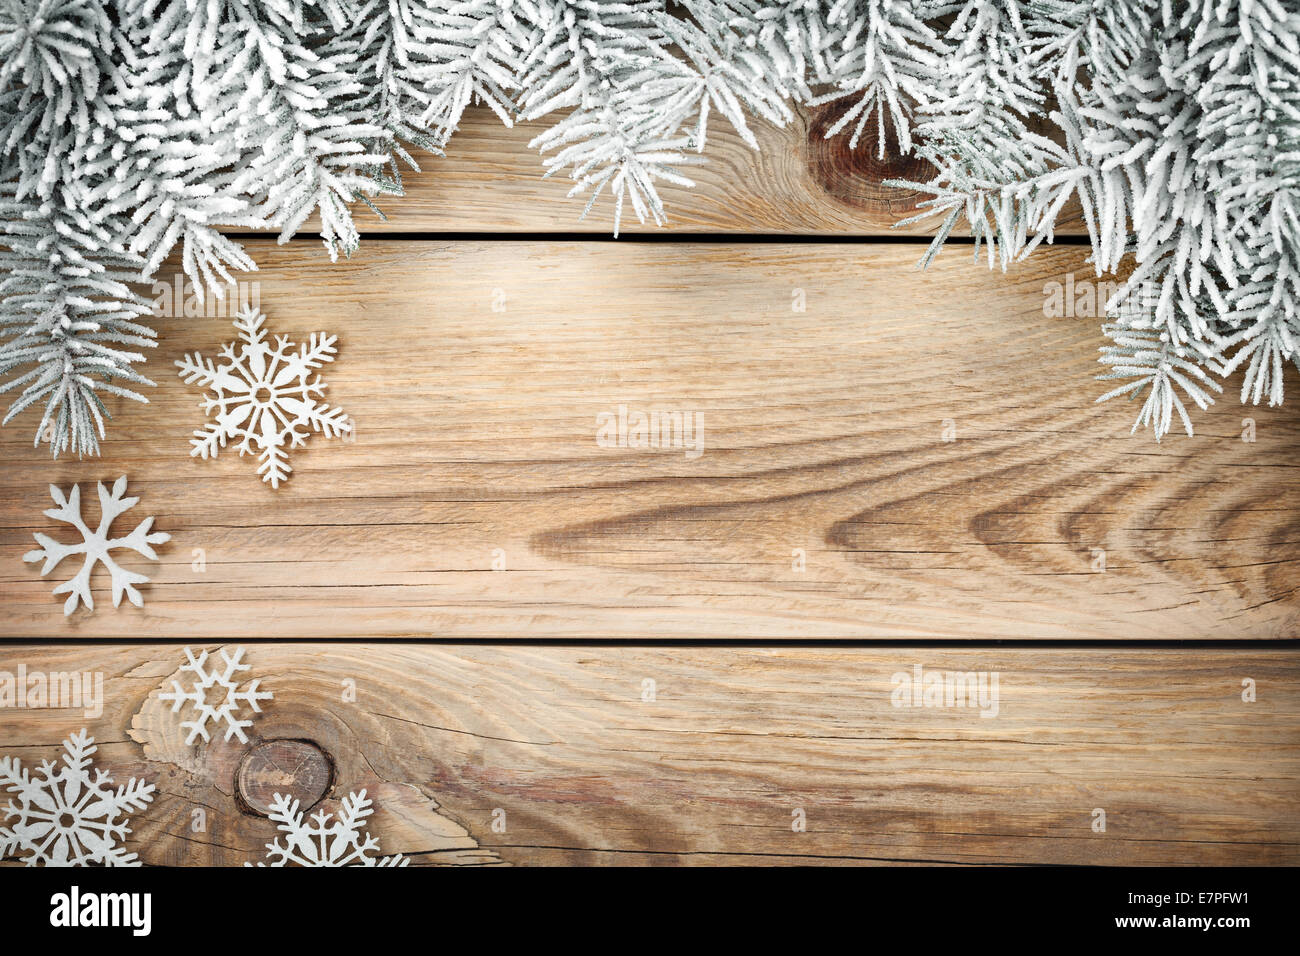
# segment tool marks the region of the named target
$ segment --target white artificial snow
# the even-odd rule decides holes
[[[133,779],[113,790],[111,778],[103,771],[91,768],[91,757],[96,751],[93,738],[84,730],[65,739],[62,766],[45,760],[34,777],[16,758],[0,757],[0,788],[14,795],[8,807],[5,822],[0,823],[0,857],[24,852],[27,866],[83,866],[94,864],[109,866],[140,866],[135,853],[128,853],[118,844],[129,833],[127,813],[144,809],[151,800],[155,786]]]
[[[272,348],[262,327],[266,315],[247,309],[233,321],[243,343],[230,343],[222,348],[220,366],[196,353],[176,362],[181,378],[188,384],[198,383],[213,390],[201,402],[211,420],[191,441],[191,456],[215,457],[228,441],[234,441],[241,457],[256,448],[259,453],[258,473],[275,488],[291,474],[287,451],[304,445],[312,430],[333,438],[352,430],[344,412],[319,402],[327,386],[314,371],[333,358],[337,337],[313,332],[308,343],[295,351],[287,337],[277,335]]]
[[[293,864],[306,867],[342,867],[346,866],[383,867],[406,867],[410,861],[401,855],[379,857],[379,841],[362,830],[365,819],[374,812],[365,790],[344,797],[337,816],[321,811],[312,814],[308,823],[299,802],[281,794],[274,794],[269,818],[276,822],[284,837],[283,845],[279,839],[267,845],[267,860],[255,865],[278,867]]]
[[[41,533],[34,533],[35,540],[43,547],[24,554],[25,562],[44,561],[41,573],[43,577],[70,555],[85,555],[83,565],[76,575],[54,589],[53,594],[70,593],[64,605],[64,614],[69,616],[81,601],[92,611],[94,606],[89,577],[98,562],[110,571],[114,607],[118,607],[124,594],[136,608],[143,606],[142,596],[133,586],[150,580],[146,575],[126,570],[118,565],[111,554],[114,550],[130,549],[156,562],[157,556],[152,546],[170,540],[170,535],[162,532],[148,533],[155,518],[147,517],[126,537],[109,539],[108,534],[113,520],[137,503],[139,498],[123,498],[128,480],[123,475],[115,483],[110,494],[101,482],[97,484],[102,516],[98,527],[92,531],[83,521],[80,511],[80,486],[75,484],[66,498],[58,487],[50,485],[52,499],[60,506],[43,512],[50,518],[74,526],[82,536],[82,542],[70,545],[62,544]]]
[[[237,648],[232,655],[223,648],[220,652],[225,668],[208,668],[209,652],[205,649],[196,657],[188,646],[185,650],[188,661],[180,670],[194,674],[187,690],[179,681],[173,681],[173,691],[159,694],[159,699],[173,702],[172,712],[177,713],[188,702],[197,719],[182,722],[182,728],[188,731],[186,746],[200,737],[206,742],[211,740],[207,725],[224,723],[226,727],[225,741],[235,737],[242,743],[248,743],[244,729],[252,725],[252,719],[240,719],[241,707],[246,704],[255,713],[261,713],[260,701],[273,699],[272,692],[259,690],[260,680],[255,680],[241,691],[239,682],[232,679],[240,672],[250,670],[250,665],[241,663],[245,648]],[[213,687],[219,688],[216,695],[209,695]]]

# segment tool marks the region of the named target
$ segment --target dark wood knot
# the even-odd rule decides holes
[[[873,112],[854,149],[849,146],[857,120],[852,121],[828,140],[826,133],[857,102],[852,96],[810,109],[807,139],[808,162],[811,175],[825,193],[840,202],[863,211],[875,218],[890,224],[915,212],[927,195],[918,191],[882,185],[886,180],[895,179],[924,182],[932,178],[936,171],[933,165],[915,154],[901,155],[893,123],[886,113],[884,157],[878,156],[880,141],[878,116]]]
[[[263,816],[269,815],[274,795],[278,793],[298,800],[304,812],[324,798],[332,785],[334,772],[333,760],[311,740],[279,739],[263,743],[249,750],[242,758],[236,772],[236,788],[240,802],[250,811]]]

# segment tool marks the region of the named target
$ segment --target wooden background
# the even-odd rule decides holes
[[[608,241],[608,204],[581,223],[563,182],[540,182],[529,136],[475,111],[444,158],[407,182],[351,260],[331,265],[314,239],[252,240],[258,295],[273,333],[340,335],[327,394],[357,425],[351,440],[312,439],[278,492],[258,482],[253,459],[184,457],[203,411],[170,364],[184,353],[212,354],[234,334],[224,317],[162,317],[147,407],[118,402],[102,459],[50,461],[22,419],[0,432],[0,670],[88,670],[106,675],[105,711],[0,710],[0,752],[39,762],[84,725],[101,741],[101,766],[158,782],[159,799],[135,820],[130,846],[148,864],[240,864],[276,835],[236,780],[245,751],[271,740],[311,740],[329,772],[324,807],[364,786],[380,805],[371,827],[386,848],[422,863],[1294,863],[1300,860],[1300,656],[1299,411],[1240,406],[1232,393],[1196,419],[1197,437],[1129,435],[1135,406],[1095,402],[1100,318],[1043,314],[1049,283],[1093,280],[1077,221],[1061,230],[1068,239],[1002,275],[955,244],[922,274],[923,230],[889,231],[917,199],[878,183],[925,170],[882,166],[820,138],[825,115],[761,133],[762,155],[721,136],[693,191],[665,189],[673,226]],[[104,579],[95,578],[97,611],[64,618],[50,579],[22,561],[36,531],[62,534],[44,515],[50,483],[92,485],[126,473],[145,513],[172,536],[157,565],[123,563],[151,574],[143,608],[111,609]],[[250,671],[276,693],[248,745],[182,746],[178,722],[156,698],[179,674],[184,646],[249,647]],[[598,447],[596,415],[619,408],[691,411],[703,421],[703,453]],[[914,668],[1000,673],[1000,710],[891,707],[891,675]],[[271,775],[283,788],[308,787],[309,766]],[[205,809],[208,830],[192,832],[194,809]]]

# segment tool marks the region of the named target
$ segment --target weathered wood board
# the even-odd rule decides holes
[[[921,236],[938,228],[937,218],[899,228],[895,224],[915,214],[927,194],[882,185],[891,178],[922,183],[933,176],[932,168],[916,159],[879,158],[873,141],[849,151],[846,137],[824,138],[836,106],[797,111],[795,120],[783,130],[761,120],[752,125],[761,150],[755,152],[723,122],[712,123],[703,165],[681,168],[696,186],[688,188],[665,183],[660,187],[669,220],[662,226],[639,223],[629,209],[621,227],[621,233],[704,233],[892,236]],[[585,198],[567,196],[574,183],[563,174],[544,180],[542,158],[527,143],[549,125],[546,120],[506,128],[490,110],[476,107],[468,110],[444,157],[414,151],[420,170],[401,169],[405,195],[376,199],[385,217],[379,217],[358,204],[355,219],[362,232],[577,232],[608,235],[613,229],[613,203],[605,194],[584,219]],[[1077,205],[1069,205],[1058,221],[1058,235],[1086,234]]]
[[[542,181],[533,124],[506,130],[490,112],[471,108],[446,157],[425,157],[383,222],[359,210],[364,246],[353,260],[331,265],[313,240],[248,242],[263,271],[251,277],[273,333],[340,335],[326,398],[352,415],[354,440],[311,439],[286,486],[272,492],[231,449],[212,462],[184,458],[202,395],[175,377],[172,361],[196,350],[210,356],[234,337],[228,316],[161,317],[148,407],[115,402],[103,459],[54,461],[30,444],[31,416],[0,431],[0,638],[0,672],[102,674],[104,710],[0,708],[0,752],[35,766],[82,726],[98,738],[100,767],[157,784],[155,804],[134,817],[128,846],[147,864],[236,865],[259,859],[277,830],[262,814],[281,789],[328,810],[362,787],[378,805],[369,831],[416,864],[1298,864],[1300,859],[1300,653],[1300,619],[1300,411],[1239,406],[1232,392],[1196,419],[1197,437],[1129,435],[1133,405],[1095,405],[1100,306],[1082,245],[1043,249],[1007,275],[988,271],[960,245],[918,274],[925,224],[895,229],[923,197],[881,186],[882,178],[928,179],[929,170],[823,139],[829,113],[803,114],[785,131],[757,123],[760,153],[717,124],[694,190],[665,186],[669,235],[735,234],[725,242],[450,241],[437,233],[609,233],[608,201],[584,220],[564,178]],[[173,535],[150,572],[143,609],[110,610],[106,579],[93,581],[100,611],[64,617],[50,577],[21,562],[35,532],[63,535],[44,515],[49,485],[80,482],[94,517],[93,482],[126,475],[156,527]],[[183,677],[181,640],[246,640],[251,673],[274,692],[246,742],[185,745],[179,716],[158,695]],[[895,706],[896,675],[931,672],[998,675],[995,706]],[[674,448],[635,447],[619,424],[656,411],[694,426]],[[1066,317],[1047,314],[1051,292],[1072,277],[1081,296]],[[780,234],[867,241],[782,242]],[[863,647],[840,639],[929,641]],[[1076,210],[1057,232],[1083,234]],[[624,234],[661,234],[625,218]],[[1031,638],[1035,646],[966,643]]]
[[[271,330],[299,340],[316,330],[340,335],[338,361],[326,368],[327,398],[355,419],[355,441],[314,439],[291,455],[295,473],[277,492],[259,482],[254,458],[187,459],[189,436],[203,421],[199,390],[181,383],[171,363],[187,352],[212,356],[235,335],[226,317],[162,318],[148,406],[117,402],[102,460],[50,459],[21,420],[0,431],[0,584],[4,635],[61,637],[652,638],[1231,639],[1300,637],[1299,412],[1240,405],[1233,394],[1196,419],[1197,437],[1129,435],[1133,405],[1095,403],[1099,319],[1043,315],[1050,283],[1089,279],[1082,247],[1045,249],[1005,276],[952,251],[920,274],[914,246],[833,244],[624,244],[565,242],[370,242],[356,258],[332,266],[311,244],[257,243],[259,297]],[[21,560],[36,532],[59,533],[45,516],[49,484],[92,483],[123,475],[171,539],[138,608],[64,618],[54,584]],[[674,448],[638,448],[603,429],[622,409],[690,414],[698,427]]]
[[[272,740],[309,740],[333,761],[326,809],[350,791],[366,788],[380,807],[368,826],[386,852],[410,853],[415,863],[917,863],[1248,864],[1300,863],[1300,654],[1293,650],[1074,648],[512,647],[338,644],[251,644],[247,672],[275,694],[254,723],[249,743],[186,747],[170,704],[158,701],[185,661],[180,645],[0,645],[0,672],[102,672],[106,709],[91,719],[76,710],[0,710],[0,752],[32,762],[57,756],[61,738],[86,726],[99,740],[98,764],[118,779],[141,776],[160,788],[154,806],[135,816],[129,846],[147,864],[238,864],[257,857],[276,834],[272,823],[239,803],[236,771],[245,754]],[[894,707],[894,674],[939,671],[998,673],[996,715],[985,719],[977,707]],[[272,785],[290,790],[303,782],[302,768],[285,764]],[[1256,701],[1243,701],[1245,679],[1255,682]]]

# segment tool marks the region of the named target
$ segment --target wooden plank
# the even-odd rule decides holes
[[[502,243],[372,243],[357,259],[334,266],[303,247],[261,249],[260,299],[272,330],[299,340],[320,329],[342,336],[327,397],[356,419],[355,442],[315,438],[293,454],[294,474],[277,492],[257,481],[254,462],[227,451],[215,462],[186,458],[202,395],[176,378],[171,362],[197,350],[211,356],[235,335],[225,319],[162,319],[150,406],[117,404],[103,460],[49,462],[21,421],[0,432],[0,581],[8,636],[630,638],[869,638],[1212,639],[1297,637],[1300,554],[1298,408],[1241,408],[1232,394],[1198,420],[1196,438],[1129,436],[1133,405],[1094,404],[1098,319],[1044,317],[1045,285],[1085,271],[1083,248],[1045,249],[1007,276],[951,254],[920,274],[910,245]],[[51,532],[47,485],[110,480],[123,473],[172,541],[163,548],[144,607],[63,615],[49,580],[21,561],[36,531]],[[599,446],[598,421],[620,408],[690,412],[701,422],[702,451]],[[1256,421],[1256,442],[1243,442],[1243,417]]]
[[[874,142],[850,152],[846,137],[825,138],[836,106],[800,111],[785,130],[760,121],[753,126],[761,151],[755,152],[723,123],[711,124],[705,165],[682,169],[696,184],[692,189],[664,183],[661,192],[670,219],[665,227],[638,224],[630,209],[621,229],[625,233],[649,232],[844,235],[926,235],[937,229],[938,220],[894,229],[898,222],[913,215],[926,195],[881,185],[888,179],[927,181],[933,168],[913,158],[877,159]],[[573,183],[563,175],[543,181],[541,156],[527,144],[549,124],[543,120],[506,129],[489,109],[470,108],[443,158],[416,151],[420,172],[402,171],[406,195],[377,200],[386,220],[357,205],[357,225],[364,233],[405,232],[585,232],[608,235],[613,229],[613,203],[603,196],[585,219],[581,217],[587,198],[566,196]],[[1060,219],[1059,235],[1086,235],[1077,205],[1070,205]]]
[[[56,757],[63,736],[87,726],[101,744],[97,762],[121,783],[133,775],[157,783],[157,802],[132,820],[130,847],[147,864],[237,864],[255,858],[276,835],[272,824],[237,801],[236,775],[246,754],[276,740],[309,740],[333,761],[328,810],[346,793],[365,788],[379,806],[369,826],[385,851],[410,854],[416,863],[820,863],[1295,864],[1300,861],[1300,658],[1294,650],[942,648],[431,646],[392,644],[257,644],[247,650],[248,673],[276,695],[252,724],[250,741],[184,747],[178,716],[157,696],[185,677],[178,645],[0,645],[0,672],[103,672],[105,709],[97,719],[75,710],[0,710],[0,753],[32,762]],[[997,716],[985,719],[975,707],[895,707],[894,674],[926,671],[998,672]],[[301,777],[286,764],[274,786],[297,787]],[[1255,681],[1257,701],[1242,701],[1244,678]],[[802,809],[807,831],[791,827]]]

